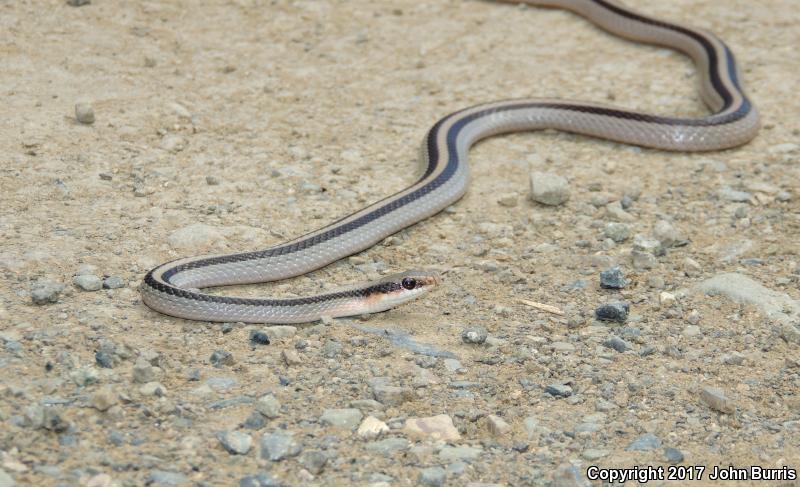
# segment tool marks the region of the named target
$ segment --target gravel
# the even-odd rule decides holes
[[[277,431],[272,433],[264,434],[261,439],[260,446],[260,454],[261,458],[275,462],[296,456],[301,452],[302,448],[292,433],[284,431]]]

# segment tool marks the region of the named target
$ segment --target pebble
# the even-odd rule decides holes
[[[457,372],[462,372],[465,370],[459,360],[450,358],[443,359],[443,364],[448,372],[454,373]]]
[[[656,224],[653,231],[653,235],[658,239],[663,247],[671,247],[685,242],[685,237],[677,230],[676,230],[672,224],[664,220],[660,220]]]
[[[689,325],[684,328],[683,332],[682,332],[684,336],[689,337],[694,337],[698,336],[702,334],[701,328],[699,326],[695,325]]]
[[[116,289],[125,287],[125,282],[121,277],[115,276],[109,276],[103,280],[103,288],[108,289]]]
[[[151,470],[147,477],[147,485],[165,486],[176,487],[184,485],[187,481],[186,476],[178,472],[155,470]]]
[[[684,461],[684,456],[682,452],[676,448],[668,447],[664,451],[665,460],[671,464],[676,464],[680,463]]]
[[[489,430],[492,435],[497,436],[502,436],[510,431],[511,427],[504,419],[496,415],[487,415],[487,425]]]
[[[462,342],[470,344],[483,344],[486,340],[488,336],[488,333],[485,327],[479,326],[471,326],[464,329],[461,334]]]
[[[272,394],[266,394],[260,397],[256,403],[255,409],[265,417],[272,419],[278,417],[280,414],[280,409],[281,405],[277,398]]]
[[[95,116],[93,108],[91,104],[87,102],[80,102],[75,105],[75,114],[77,121],[83,124],[93,124],[95,121]]]
[[[327,340],[322,349],[322,355],[326,358],[336,358],[341,352],[343,348],[342,344],[334,340]]]
[[[744,362],[746,357],[738,351],[734,351],[727,354],[723,354],[722,358],[722,362],[727,365],[742,365]]]
[[[500,195],[497,200],[498,204],[504,207],[516,207],[518,203],[517,195],[514,193],[510,193],[508,194]]]
[[[253,411],[247,418],[243,424],[244,427],[250,429],[258,430],[266,426],[266,421],[264,416],[257,411]]]
[[[265,472],[261,472],[254,475],[249,475],[242,478],[237,485],[240,487],[285,487],[285,484],[276,478],[271,474]],[[208,485],[199,481],[198,485]]]
[[[252,437],[248,434],[236,431],[225,431],[218,433],[217,437],[224,449],[230,454],[243,455],[247,454],[250,450],[252,446]]]
[[[662,256],[666,254],[666,250],[659,240],[649,238],[637,234],[634,238],[633,249],[636,251],[648,254],[652,254],[654,256]]]
[[[677,300],[675,295],[665,291],[659,294],[659,305],[663,308],[669,307],[675,304]]]
[[[280,461],[287,458],[297,456],[301,451],[301,446],[295,439],[293,434],[289,432],[279,430],[273,433],[264,434],[261,439],[260,447],[261,449],[261,458],[273,461],[273,462]]]
[[[594,461],[604,457],[608,456],[609,452],[608,450],[594,449],[587,449],[582,452],[581,456],[585,459],[589,461]]]
[[[612,302],[601,305],[595,309],[595,318],[602,321],[610,321],[623,323],[627,320],[630,309],[628,302]]]
[[[620,353],[622,353],[633,348],[626,341],[614,334],[603,342],[604,347],[610,348]]]
[[[627,280],[626,280],[623,272],[619,266],[615,266],[600,273],[600,284],[602,288],[611,289],[623,289],[627,284]]]
[[[695,277],[699,276],[702,272],[702,266],[696,261],[688,257],[685,257],[682,262],[682,269],[687,277]]]
[[[139,389],[140,394],[147,396],[164,397],[167,391],[165,387],[160,382],[152,381],[142,385]]]
[[[417,418],[410,418],[405,421],[404,432],[410,436],[436,440],[451,441],[460,440],[460,434],[453,424],[452,419],[447,414],[442,414],[437,416]]]
[[[717,411],[727,414],[732,414],[735,410],[735,405],[733,401],[727,397],[723,391],[717,388],[709,386],[706,386],[701,389],[700,397],[708,406]]]
[[[362,419],[363,415],[359,409],[351,408],[345,409],[326,409],[320,417],[320,423],[342,429],[351,430],[355,429],[358,426]]]
[[[221,182],[220,178],[216,176],[212,175],[208,175],[205,179],[207,185],[212,186],[216,186],[220,184]]]
[[[211,364],[218,368],[225,366],[229,366],[234,363],[234,359],[232,354],[224,350],[217,350],[212,353],[209,359]]]
[[[185,149],[186,145],[186,141],[182,136],[175,134],[166,134],[161,141],[161,148],[165,150],[170,152],[175,153],[179,152]]]
[[[12,477],[2,469],[0,469],[0,487],[15,487],[16,483]]]
[[[571,387],[568,385],[560,383],[554,383],[546,386],[544,390],[547,393],[555,397],[567,397],[571,396],[573,391]]]
[[[103,281],[98,277],[94,275],[88,274],[78,275],[73,278],[73,284],[79,288],[85,291],[96,291],[101,289],[103,285]]]
[[[653,254],[636,250],[632,250],[630,256],[631,254],[631,263],[633,267],[637,270],[647,270],[655,268],[658,264],[658,260],[656,258]]]
[[[617,243],[622,243],[630,237],[631,231],[630,226],[624,223],[611,222],[606,225],[604,231],[604,235],[612,240]]]
[[[531,196],[532,200],[546,205],[555,206],[565,203],[570,198],[570,187],[568,182],[564,177],[551,173],[537,172],[533,172],[530,176]]]
[[[358,428],[357,434],[360,438],[372,440],[385,433],[389,432],[389,428],[384,422],[373,416],[367,416]]]
[[[39,305],[49,304],[58,302],[60,295],[66,287],[60,283],[52,281],[39,281],[32,286],[31,293],[32,303]]]
[[[385,406],[397,406],[405,402],[412,397],[411,391],[405,388],[383,384],[378,384],[373,387],[373,398]]]
[[[480,447],[470,446],[443,446],[439,452],[439,459],[445,462],[461,461],[470,462],[479,458],[483,451]]]
[[[743,191],[735,190],[727,186],[720,189],[717,193],[720,198],[727,201],[736,202],[749,202],[754,197],[750,193]]]
[[[630,443],[626,449],[628,451],[650,451],[655,450],[661,448],[661,440],[655,435],[651,433],[647,433],[640,436],[635,440],[631,443]]]
[[[553,342],[551,345],[551,349],[555,352],[562,352],[569,353],[575,351],[575,346],[570,343],[566,342]]]
[[[314,475],[319,475],[324,469],[328,460],[327,456],[322,452],[315,450],[311,450],[303,453],[298,462],[311,473]]]
[[[447,473],[442,467],[430,467],[422,470],[419,475],[417,481],[419,485],[430,487],[439,487],[445,484]]]
[[[94,393],[91,400],[92,407],[100,411],[106,411],[113,406],[118,403],[118,396],[114,390],[110,387],[103,387]]]
[[[632,222],[636,220],[634,216],[627,212],[623,209],[620,201],[615,201],[608,204],[605,208],[607,216],[612,219],[617,221],[624,222]]]
[[[258,345],[270,345],[270,339],[266,332],[259,330],[251,330],[249,334],[249,338],[251,343]]]
[[[67,0],[67,4],[70,6],[76,7],[88,5],[91,3],[91,0]]]
[[[375,452],[387,455],[397,451],[408,449],[409,443],[405,438],[394,437],[372,442],[365,445],[366,450]]]
[[[287,366],[291,366],[302,365],[303,361],[300,355],[297,351],[289,349],[284,349],[281,353],[281,357],[284,362]]]
[[[140,356],[135,362],[132,373],[133,375],[133,381],[136,383],[145,383],[153,381],[157,375],[156,367],[153,367],[145,358]]]

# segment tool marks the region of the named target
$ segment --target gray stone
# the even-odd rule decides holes
[[[187,480],[186,476],[178,472],[165,471],[159,470],[153,470],[148,474],[147,481],[148,485],[167,486],[183,486]]]
[[[156,379],[157,373],[156,367],[153,367],[145,358],[140,356],[136,361],[133,368],[133,381],[136,383],[146,383],[154,381]]]
[[[170,152],[175,153],[182,151],[186,146],[186,140],[181,136],[177,134],[167,134],[162,137],[161,143],[161,148],[165,150]]]
[[[261,458],[273,461],[280,461],[286,458],[297,456],[302,449],[300,445],[295,439],[293,434],[289,432],[279,430],[272,433],[264,434],[261,439]]]
[[[664,451],[666,461],[671,464],[677,464],[683,462],[684,456],[682,452],[676,448],[668,447]]]
[[[627,284],[627,280],[626,280],[623,272],[619,266],[615,266],[600,273],[600,284],[602,288],[611,289],[623,289]]]
[[[49,304],[58,302],[59,297],[65,288],[63,284],[51,281],[39,281],[32,286],[31,293],[32,303],[39,305]]]
[[[440,467],[430,467],[422,470],[418,477],[418,484],[427,487],[439,487],[445,484],[446,476],[446,471]]]
[[[100,389],[93,394],[91,401],[92,407],[100,411],[106,411],[113,406],[118,403],[118,396],[114,390],[111,387],[107,386]]]
[[[352,408],[348,409],[326,409],[320,417],[320,422],[340,429],[353,430],[358,426],[363,416],[363,415],[359,409]]]
[[[247,454],[250,450],[252,446],[252,437],[248,434],[237,431],[223,431],[218,433],[217,437],[225,450],[232,454],[243,455]]]
[[[571,396],[573,391],[571,387],[565,384],[555,383],[545,386],[545,392],[553,396],[558,397],[567,397]]]
[[[661,441],[658,437],[651,433],[647,433],[642,435],[627,446],[626,451],[648,451],[655,450],[661,448]]]
[[[16,483],[14,479],[7,473],[4,470],[0,469],[0,487],[15,487]]]
[[[603,321],[624,322],[627,320],[630,307],[627,302],[612,302],[601,305],[595,309],[595,317],[599,320]]]
[[[642,235],[637,235],[634,237],[633,250],[644,253],[651,254],[654,256],[662,256],[666,254],[666,249],[659,240],[648,238]]]
[[[215,350],[210,357],[210,361],[212,365],[219,368],[231,365],[235,362],[232,354],[224,350]]]
[[[654,236],[660,241],[663,247],[671,247],[680,244],[685,244],[685,238],[679,231],[674,228],[672,224],[664,220],[660,220],[656,224],[653,231]]]
[[[470,344],[483,344],[486,340],[488,336],[488,333],[485,327],[479,326],[471,326],[464,329],[461,334],[462,342]]]
[[[324,469],[327,463],[328,459],[324,453],[315,450],[311,450],[303,453],[303,454],[299,459],[299,463],[311,473],[314,475],[319,475]]]
[[[603,342],[604,346],[612,349],[620,353],[622,353],[632,348],[627,342],[618,336],[613,335]]]
[[[239,487],[286,487],[286,485],[269,473],[261,472],[260,473],[243,477],[239,482]]]
[[[727,414],[735,413],[735,405],[733,401],[727,397],[723,391],[717,388],[709,386],[706,386],[701,390],[700,397],[708,406],[717,411]]]
[[[473,461],[479,458],[483,451],[480,447],[466,446],[443,446],[438,455],[441,461],[446,462],[460,461],[467,462]]]
[[[382,384],[378,384],[373,387],[373,393],[374,399],[386,406],[397,406],[405,402],[412,397],[411,391],[406,388]]]
[[[743,191],[735,190],[731,188],[726,186],[718,190],[718,196],[722,199],[727,201],[736,202],[748,202],[754,197],[750,193]]]
[[[575,346],[570,343],[566,342],[553,342],[551,345],[551,349],[555,352],[567,352],[567,353],[575,351]]]
[[[588,449],[583,451],[581,455],[585,459],[589,461],[595,461],[601,458],[608,456],[609,452],[608,450],[594,449]]]
[[[103,281],[103,287],[107,289],[118,289],[125,286],[125,281],[121,277],[117,276],[107,276]]]
[[[265,394],[256,402],[256,410],[264,416],[268,418],[277,418],[280,414],[281,404],[273,394]]]
[[[606,224],[604,231],[604,235],[612,240],[617,243],[622,243],[630,237],[631,231],[630,226],[624,223],[612,222]]]
[[[790,323],[800,315],[800,301],[794,299],[786,294],[768,289],[753,279],[737,273],[725,273],[717,275],[698,284],[694,289],[709,295],[724,295],[737,302],[756,305],[769,318],[784,324]]]
[[[341,343],[333,340],[327,340],[322,349],[322,355],[326,358],[334,358],[338,356],[341,352],[343,347]]]
[[[96,291],[101,289],[103,284],[101,279],[95,275],[87,274],[82,275],[78,275],[73,278],[73,284],[82,290],[87,291]]]
[[[539,172],[534,172],[530,175],[531,197],[534,201],[547,205],[556,206],[565,203],[570,198],[570,187],[568,182],[565,178],[555,174]]]
[[[93,108],[91,104],[87,102],[80,102],[75,105],[75,114],[77,121],[83,124],[91,124],[95,122],[95,116]]]
[[[393,453],[397,451],[408,449],[409,443],[405,438],[393,437],[368,443],[364,446],[366,450],[386,455]]]

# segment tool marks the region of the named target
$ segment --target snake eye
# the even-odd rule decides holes
[[[406,277],[401,282],[402,287],[408,290],[411,290],[415,288],[417,283],[415,279],[414,278]]]

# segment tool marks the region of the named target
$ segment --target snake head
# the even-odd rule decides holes
[[[410,270],[381,278],[364,288],[364,298],[370,313],[384,311],[417,298],[438,286],[442,281],[439,274],[430,270]]]

